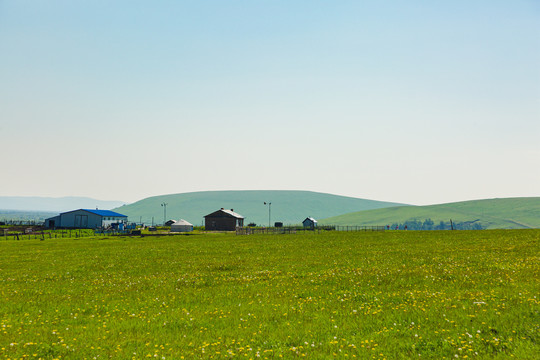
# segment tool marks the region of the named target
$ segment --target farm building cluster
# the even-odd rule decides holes
[[[122,231],[130,227],[127,216],[110,210],[88,209],[79,209],[61,213],[56,216],[46,219],[44,223],[44,227],[49,228],[76,228],[99,229],[114,229]],[[240,227],[244,227],[244,217],[233,210],[235,209],[226,209],[222,208],[203,217],[206,231],[233,231]],[[183,219],[177,221],[173,220],[166,221],[164,226],[170,226],[170,232],[189,232],[193,231],[193,224]],[[317,221],[311,217],[307,217],[302,223],[305,228],[313,228],[317,227]],[[275,226],[282,226],[282,223],[276,223]]]

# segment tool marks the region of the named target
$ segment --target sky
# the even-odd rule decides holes
[[[242,1],[116,1],[0,0],[0,196],[86,196],[98,199],[133,202],[150,196],[208,190],[308,190],[376,200],[422,205],[488,198],[540,196],[540,4],[537,0],[377,1],[260,0]]]

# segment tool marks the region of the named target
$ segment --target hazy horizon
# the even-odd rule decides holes
[[[0,195],[0,198],[12,198],[9,200],[14,200],[18,198],[24,199],[28,199],[32,198],[37,199],[51,199],[55,200],[66,199],[80,199],[97,201],[102,202],[115,202],[119,204],[117,206],[132,204],[149,198],[174,195],[194,193],[215,192],[220,192],[224,191],[231,192],[240,192],[245,191],[262,192],[285,191],[311,192],[332,195],[384,202],[392,202],[406,206],[409,205],[413,206],[434,205],[439,205],[449,203],[456,203],[469,201],[514,198],[535,198],[535,196],[529,197],[523,197],[487,198],[469,199],[452,201],[444,203],[423,204],[409,203],[401,203],[392,201],[357,197],[332,193],[312,191],[310,190],[296,190],[284,189],[280,190],[264,189],[244,190],[238,189],[230,189],[228,190],[207,190],[166,194],[156,194],[143,198],[132,201],[126,201],[119,199],[101,199],[89,197],[75,196],[61,196],[55,197],[33,196],[8,196]],[[4,208],[2,203],[0,203],[0,209],[9,210],[19,210],[19,208]],[[37,210],[35,209],[25,208],[23,205],[22,210]],[[93,204],[87,208],[94,208]],[[271,200],[271,198],[262,200]]]
[[[533,1],[462,1],[427,3],[422,1],[254,2],[237,1],[177,2],[106,1],[82,2],[24,2],[9,0],[0,2],[0,153],[4,154],[0,182],[0,196],[84,197],[119,200],[131,203],[150,196],[201,191],[238,190],[303,190],[382,201],[421,205],[494,198],[540,196],[540,3]]]

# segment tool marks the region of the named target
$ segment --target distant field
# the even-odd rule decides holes
[[[13,241],[0,240],[0,358],[64,359],[141,358],[176,359],[283,358],[330,359],[411,359],[502,358],[535,359],[540,352],[540,293],[540,230],[499,230],[495,231],[459,231],[347,233],[327,232],[292,235],[237,236],[229,234],[206,234],[166,237],[56,239]]]
[[[0,222],[19,221],[32,221],[41,222],[50,217],[57,215],[58,214],[53,212],[39,211],[13,210],[4,210],[0,209]]]
[[[513,198],[480,200],[425,206],[404,206],[354,212],[334,217],[327,218],[319,221],[323,224],[350,225],[389,225],[393,223],[402,223],[408,220],[424,220],[430,218],[436,223],[442,221],[447,222],[451,219],[455,222],[477,221],[485,229],[511,229],[540,228],[540,198]]]

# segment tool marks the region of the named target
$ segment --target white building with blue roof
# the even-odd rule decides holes
[[[72,211],[61,213],[57,216],[49,218],[45,220],[44,226],[48,228],[89,228],[93,229],[98,228],[105,228],[113,224],[123,224],[127,223],[127,216],[110,210],[77,209]]]

